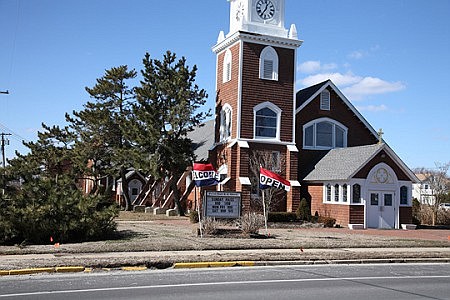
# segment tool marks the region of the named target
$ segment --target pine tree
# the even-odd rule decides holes
[[[143,60],[142,80],[140,87],[136,88],[137,103],[133,106],[134,122],[134,132],[138,134],[134,137],[139,148],[150,155],[150,165],[154,174],[161,176],[167,176],[175,178],[171,187],[179,214],[184,216],[184,211],[180,202],[180,198],[176,184],[177,180],[192,162],[193,158],[192,142],[186,135],[211,115],[210,111],[205,112],[199,111],[206,102],[207,95],[205,90],[199,88],[195,81],[197,70],[195,64],[191,69],[186,64],[186,58],[177,59],[176,55],[167,50],[162,60],[152,59],[147,52]]]
[[[67,127],[63,128],[56,126],[50,127],[43,124],[44,131],[38,133],[38,141],[25,143],[30,150],[28,154],[24,155],[17,154],[17,158],[10,161],[10,165],[7,170],[8,182],[17,182],[16,186],[10,186],[5,196],[10,200],[2,201],[2,209],[0,213],[0,241],[25,241],[35,243],[48,243],[50,237],[59,242],[86,240],[99,237],[116,228],[113,220],[116,215],[116,211],[108,196],[84,197],[76,182],[83,170],[78,169],[75,161],[76,154],[73,149],[75,135]]]
[[[85,161],[79,162],[87,165],[89,160],[93,166],[88,170],[90,175],[95,177],[94,193],[98,192],[97,183],[101,177],[121,175],[124,199],[125,197],[126,210],[131,210],[131,205],[126,178],[127,169],[133,166],[133,155],[132,143],[126,133],[131,111],[131,105],[135,98],[134,88],[128,87],[127,81],[134,79],[137,74],[135,70],[128,70],[128,66],[120,66],[106,71],[104,76],[98,79],[96,84],[91,88],[86,87],[86,91],[94,101],[85,103],[84,110],[79,112],[73,111],[73,117],[66,114],[66,119],[70,124],[71,129],[78,134],[76,149]]]

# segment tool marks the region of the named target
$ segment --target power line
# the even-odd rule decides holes
[[[10,133],[12,138],[19,142],[24,142],[22,141],[29,142],[26,138],[24,138],[6,126],[1,123],[0,124],[0,130],[5,131],[9,133]]]

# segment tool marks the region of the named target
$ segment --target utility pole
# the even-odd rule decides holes
[[[5,146],[8,145],[9,145],[9,140],[4,137],[6,136],[10,136],[11,134],[2,132],[0,135],[1,135],[0,145],[1,149],[2,157],[2,165],[4,169],[6,167],[5,150]]]

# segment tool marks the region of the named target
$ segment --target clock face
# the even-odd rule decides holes
[[[236,9],[236,16],[235,16],[237,21],[238,21],[242,19],[244,14],[244,6],[242,2],[239,2],[239,3]]]
[[[376,173],[376,177],[377,181],[381,183],[385,183],[388,179],[388,173],[386,169],[382,168],[380,168]]]
[[[260,17],[265,20],[272,19],[275,13],[275,7],[272,1],[268,0],[258,0],[256,3],[256,11],[259,17]]]

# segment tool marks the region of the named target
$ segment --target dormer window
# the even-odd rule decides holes
[[[260,78],[262,79],[273,80],[278,80],[278,55],[274,48],[273,48],[269,46],[265,48],[264,48],[260,56]]]
[[[329,91],[325,89],[325,90],[321,92],[320,99],[320,109],[323,110],[330,110],[330,93]]]
[[[225,55],[223,65],[223,83],[227,82],[231,80],[232,56],[231,51],[228,49],[225,53]]]

